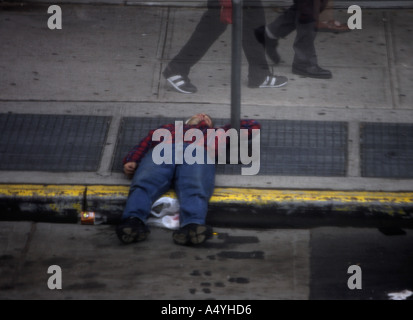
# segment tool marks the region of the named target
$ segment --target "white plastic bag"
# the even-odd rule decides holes
[[[179,213],[177,214],[171,215],[167,215],[160,218],[154,217],[149,217],[147,221],[148,225],[154,226],[175,230],[179,229]]]
[[[390,300],[405,300],[412,295],[413,295],[413,292],[409,290],[405,289],[407,290],[400,291],[402,292],[398,292],[388,293],[388,295]]]
[[[151,214],[159,218],[168,215],[179,213],[180,208],[178,200],[173,198],[167,197],[162,197],[153,203],[151,210]]]
[[[179,228],[179,209],[180,211],[179,201],[176,199],[168,197],[162,197],[156,201],[152,206],[151,211],[151,217],[147,220],[148,225],[150,225],[167,228],[169,229],[176,230]]]

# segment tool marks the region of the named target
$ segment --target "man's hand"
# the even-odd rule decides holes
[[[135,162],[129,162],[125,164],[124,165],[124,173],[129,176],[132,176],[134,173],[137,167],[137,163]]]

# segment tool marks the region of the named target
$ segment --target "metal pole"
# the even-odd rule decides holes
[[[231,82],[231,126],[239,132],[240,126],[241,96],[241,69],[242,28],[242,5],[243,0],[232,0],[232,49]]]

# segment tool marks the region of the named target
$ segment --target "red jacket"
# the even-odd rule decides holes
[[[126,156],[123,160],[123,164],[130,162],[136,162],[138,165],[140,162],[150,149],[162,142],[163,141],[153,141],[152,137],[154,133],[157,129],[167,129],[171,134],[172,139],[171,143],[175,143],[175,124],[167,124],[155,129],[150,131],[146,137],[141,140],[139,144],[133,147],[133,148]],[[207,148],[207,129],[223,129],[225,132],[231,128],[230,124],[225,125],[221,128],[211,128],[207,125],[205,121],[201,121],[198,125],[183,125],[183,136],[190,129],[196,129],[201,130],[204,136],[204,147]],[[248,129],[248,134],[251,138],[252,129],[260,129],[261,125],[257,121],[253,120],[241,120],[240,129]],[[184,143],[191,143],[195,141],[195,137],[192,142],[186,141]],[[218,142],[219,136],[216,139],[216,145]],[[218,148],[215,148],[216,152],[218,151]]]

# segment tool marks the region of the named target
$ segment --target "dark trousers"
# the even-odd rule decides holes
[[[293,45],[294,51],[294,59],[293,64],[299,67],[306,67],[316,65],[318,64],[315,46],[314,43],[317,33],[316,28],[316,23],[318,20],[319,13],[324,10],[328,0],[294,0],[294,4],[281,15],[271,23],[267,25],[268,30],[275,36],[278,38],[284,38],[295,30],[297,31],[296,37]]]
[[[220,21],[220,6],[218,0],[208,0],[208,9],[203,15],[196,28],[188,41],[169,64],[166,70],[166,76],[177,74],[184,76],[188,76],[191,68],[203,57],[212,45],[224,32],[228,25]],[[258,42],[254,33],[254,29],[265,24],[265,15],[261,0],[255,0],[243,5],[243,15],[242,46],[249,66],[248,73],[248,85],[255,86],[261,84],[270,73],[264,49]]]

